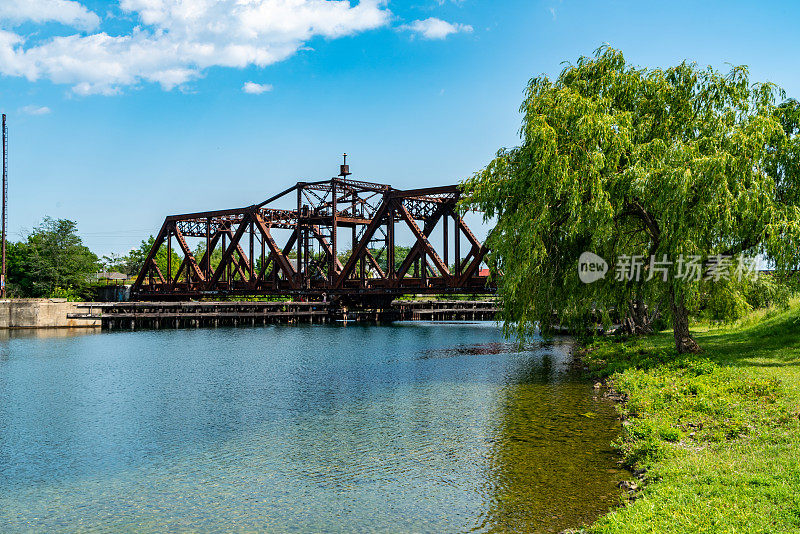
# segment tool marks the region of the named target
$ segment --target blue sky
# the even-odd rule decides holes
[[[558,75],[564,61],[572,61],[605,43],[622,50],[631,62],[645,66],[668,66],[687,59],[725,69],[728,64],[749,64],[753,79],[774,82],[800,97],[800,49],[797,38],[800,2],[679,2],[536,0],[438,0],[334,2],[319,0],[111,0],[2,0],[0,8],[0,106],[10,119],[10,239],[19,239],[45,215],[76,220],[85,243],[98,253],[125,252],[157,229],[166,214],[250,205],[299,180],[325,179],[336,173],[341,153],[347,151],[354,176],[406,188],[458,182],[486,164],[498,148],[517,144],[522,91],[532,75]]]

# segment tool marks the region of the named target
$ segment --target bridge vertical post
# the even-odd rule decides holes
[[[391,205],[387,214],[387,230],[386,237],[387,241],[386,245],[387,253],[387,275],[390,280],[393,280],[395,276],[395,245],[394,222],[394,209]],[[388,202],[388,197],[385,197],[384,202]]]
[[[303,242],[301,234],[302,195],[303,186],[299,183],[297,189],[297,207],[296,230],[295,228],[296,236],[295,238],[297,251],[296,258],[297,265],[296,274],[298,284],[301,280],[302,276],[303,246]]]
[[[426,252],[423,247],[421,250],[419,262],[420,264],[420,273],[423,287],[427,287],[427,276],[428,272],[427,265],[427,256]]]
[[[255,259],[254,256],[254,223],[251,221],[249,225],[249,233],[250,231],[249,240],[249,281],[251,284],[254,280]]]
[[[458,215],[454,213],[452,217],[454,222],[454,229],[455,233],[454,240],[455,268],[455,273],[458,278],[461,274],[461,261],[460,240],[461,234],[457,219]]]
[[[359,275],[361,280],[360,284],[361,288],[366,286],[366,271],[365,258],[362,256],[360,260],[360,271]]]
[[[337,200],[337,181],[335,178],[331,180],[331,188],[332,198],[331,202],[332,208],[331,231],[331,245],[332,253],[329,259],[329,265],[328,270],[330,287],[333,287],[336,279],[335,267],[335,263],[338,253],[337,227],[338,223],[337,217],[338,213]]]
[[[261,272],[266,273],[265,268],[266,270],[266,255],[265,251],[266,245],[264,236],[260,235],[259,237],[261,245],[261,253],[260,251],[261,263],[260,268]]]
[[[310,265],[312,258],[310,243],[311,243],[311,238],[310,231],[308,226],[302,227],[303,243],[304,272],[306,273],[305,279],[310,285]]]
[[[449,222],[446,216],[442,218],[443,228],[443,260],[445,265],[449,268],[449,260],[448,262],[449,254],[448,231],[449,226],[448,225]]]
[[[359,280],[360,278],[359,286],[362,287],[365,285],[365,257],[361,256],[359,264]],[[354,223],[352,227],[351,248],[351,253],[355,250],[358,238],[357,225]],[[351,205],[351,216],[354,220],[356,217],[356,210],[357,206],[356,201],[356,196],[354,193]]]
[[[167,240],[167,267],[166,280],[167,284],[172,284],[172,230],[170,227],[167,231],[166,242]]]
[[[212,276],[211,266],[211,236],[210,238],[211,230],[211,217],[206,217],[206,259],[205,271],[204,275],[207,281]]]
[[[225,254],[227,250],[226,243],[226,238],[227,232],[223,232],[221,237],[222,249],[222,262],[226,262],[228,258],[225,258]],[[225,275],[227,270],[227,264],[222,270],[220,280],[224,282],[226,279]]]
[[[300,278],[300,286],[301,288],[305,286],[305,281],[309,275],[309,264],[310,262],[308,246],[308,231],[305,224],[301,224],[300,232],[301,240],[299,246],[302,251],[300,256],[302,259],[297,271],[303,273]]]

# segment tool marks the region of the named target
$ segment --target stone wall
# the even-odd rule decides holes
[[[39,328],[100,327],[100,320],[67,319],[67,313],[85,313],[85,310],[76,309],[77,302],[68,302],[64,299],[15,299],[11,300],[0,300],[0,328]]]

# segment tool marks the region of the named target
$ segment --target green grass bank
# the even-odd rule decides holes
[[[625,342],[601,341],[588,346],[584,359],[594,374],[604,377],[625,400],[619,406],[623,419],[623,434],[618,444],[625,462],[639,475],[631,500],[594,523],[588,530],[595,533],[692,532],[771,533],[800,532],[800,303],[795,300],[789,310],[756,313],[731,328],[702,328],[693,332],[705,353],[695,356],[678,356],[672,348],[671,332]]]

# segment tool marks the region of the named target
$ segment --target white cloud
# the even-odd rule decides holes
[[[436,18],[432,17],[424,20],[416,20],[409,24],[400,26],[399,29],[413,32],[422,36],[423,38],[432,40],[437,39],[441,40],[452,34],[463,32],[473,32],[473,26],[457,23],[452,23]]]
[[[134,86],[144,82],[155,82],[168,90],[202,76],[205,69],[215,66],[241,68],[253,65],[263,67],[288,58],[304,46],[313,37],[335,38],[385,26],[392,15],[381,0],[363,0],[354,6],[347,0],[120,0],[120,8],[128,14],[137,16],[143,24],[127,34],[113,35],[102,32],[85,35],[58,36],[29,46],[25,37],[9,31],[0,30],[0,73],[35,80],[44,79],[73,86],[73,91],[79,94],[115,94],[127,86]]]
[[[251,94],[256,94],[256,95],[271,91],[273,90],[273,86],[270,84],[260,84],[253,82],[248,81],[244,83],[242,90],[246,93]]]
[[[0,5],[0,24],[5,23],[17,24],[29,21],[36,23],[51,22],[57,22],[67,25],[89,30],[97,27],[100,22],[100,18],[77,1],[67,0],[1,0]]]
[[[43,106],[28,105],[20,109],[22,113],[30,115],[45,115],[51,113],[51,109],[49,107]]]

